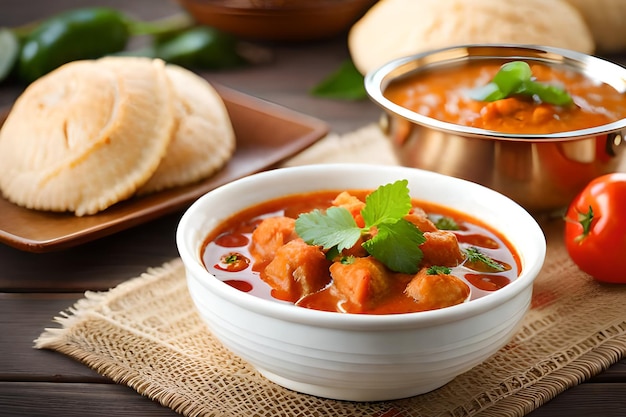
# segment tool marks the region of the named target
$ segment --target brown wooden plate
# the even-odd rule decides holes
[[[201,182],[123,201],[95,215],[78,217],[70,213],[57,213],[32,210],[20,207],[0,197],[0,241],[21,250],[32,252],[45,252],[67,248],[118,232],[175,211],[184,209],[203,194],[221,185],[250,174],[271,168],[281,161],[308,147],[328,133],[329,127],[325,122],[272,103],[221,86],[215,85],[225,103],[232,121],[237,139],[237,149],[232,159],[219,173]],[[8,110],[2,113],[0,122],[5,120]]]

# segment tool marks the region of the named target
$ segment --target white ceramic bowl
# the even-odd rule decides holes
[[[332,164],[279,169],[253,175],[215,189],[197,200],[182,217],[177,232],[177,245],[186,269],[189,292],[200,314],[216,337],[232,352],[248,362],[270,380],[296,391],[328,398],[358,401],[388,400],[418,395],[440,387],[486,359],[509,341],[529,308],[533,282],[542,267],[545,255],[545,237],[535,220],[519,205],[503,195],[477,184],[431,172],[411,168],[352,164]],[[360,315],[318,311],[263,299],[236,289],[220,281],[206,270],[201,259],[201,245],[206,236],[218,223],[238,211],[266,200],[290,194],[327,189],[371,189],[400,179],[407,179],[413,197],[452,207],[486,220],[510,241],[521,257],[521,273],[517,280],[487,296],[448,308],[424,312],[388,315]]]

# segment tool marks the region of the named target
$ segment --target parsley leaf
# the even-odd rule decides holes
[[[485,254],[475,247],[468,247],[465,251],[467,257],[466,262],[466,266],[479,271],[486,272],[501,272],[507,269],[506,267]]]
[[[366,200],[366,204],[361,213],[367,226],[372,226],[384,223],[392,223],[397,221],[409,213],[411,206],[411,199],[409,193],[407,180],[401,180],[394,183],[381,186],[374,192],[367,196]]]
[[[456,221],[452,218],[447,216],[443,216],[435,221],[434,223],[436,227],[440,230],[460,230],[460,227]]]
[[[390,269],[394,271],[410,274],[414,274],[418,272],[423,255],[421,250],[418,246],[426,241],[420,230],[413,224],[404,219],[400,219],[394,223],[383,223],[378,226],[378,232],[373,238],[366,241],[363,245],[367,252],[382,262]]]
[[[322,246],[335,256],[344,249],[350,248],[356,244],[360,237],[372,233],[374,236],[363,244],[366,251],[393,271],[405,273],[416,273],[423,255],[419,245],[425,241],[423,234],[415,225],[404,219],[412,207],[407,180],[401,180],[379,187],[366,198],[365,205],[361,212],[366,226],[360,229],[348,210],[342,207],[330,207],[325,212],[317,210],[299,215],[295,225],[296,232],[307,244]]]
[[[358,240],[361,235],[361,230],[348,210],[342,207],[331,207],[326,210],[325,214],[316,209],[308,213],[301,214],[296,222],[295,229],[297,234],[308,244],[321,246],[325,249],[329,249],[336,246],[339,251],[352,247]]]
[[[520,61],[514,61],[503,64],[490,83],[471,90],[469,94],[471,98],[475,100],[491,102],[507,98],[516,95],[523,95],[536,98],[543,102],[560,106],[568,106],[573,104],[573,99],[566,90],[558,86],[545,83],[537,82],[533,78],[530,66],[526,62]]]
[[[448,275],[451,273],[451,269],[449,267],[441,266],[430,266],[427,270],[427,274],[430,275]]]

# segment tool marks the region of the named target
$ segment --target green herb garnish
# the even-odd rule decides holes
[[[482,271],[486,269],[488,270],[484,272],[501,272],[505,270],[505,266],[490,257],[482,252],[476,247],[470,247],[465,250],[466,257],[466,263],[472,264],[474,269]],[[482,264],[483,268],[478,267]]]
[[[449,267],[441,266],[430,266],[427,270],[427,275],[448,275],[451,273],[451,269]]]
[[[317,209],[299,216],[295,224],[296,233],[308,244],[321,246],[326,250],[339,252],[354,246],[361,236],[367,236],[376,230],[375,235],[362,243],[366,251],[393,271],[410,274],[416,273],[423,255],[419,245],[425,242],[423,234],[415,225],[404,219],[412,207],[407,180],[401,180],[380,187],[369,195],[361,212],[366,226],[360,228],[348,210],[342,207],[330,207],[324,212]]]
[[[460,227],[456,221],[452,218],[447,216],[443,216],[438,219],[434,222],[435,226],[440,230],[460,230]]]
[[[489,102],[503,99],[516,95],[524,95],[536,98],[543,102],[560,106],[568,106],[573,104],[573,99],[564,89],[554,85],[545,83],[541,83],[533,80],[530,67],[526,62],[520,61],[514,61],[502,65],[499,71],[489,83],[484,86],[473,89],[470,93],[470,97],[475,100]]]
[[[355,259],[355,257],[353,256],[344,256],[339,259],[339,262],[344,265],[350,265],[354,263]]]

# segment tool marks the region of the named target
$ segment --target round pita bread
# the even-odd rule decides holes
[[[95,213],[131,196],[156,170],[170,142],[174,121],[169,86],[162,61],[143,58],[118,57],[92,61],[76,61],[65,65],[32,83],[17,100],[0,132],[0,188],[8,200],[25,207],[43,210],[74,212],[78,216]]]
[[[621,34],[626,18],[626,1],[622,0],[566,0],[579,11],[589,27],[596,44],[597,51],[601,53],[615,53],[620,52],[626,49],[626,36]]]
[[[566,48],[586,53],[594,52],[594,41],[586,24],[577,10],[564,0],[471,0],[380,0],[351,28],[347,41],[354,65],[364,74],[394,59],[434,49],[456,45],[479,43],[498,43],[533,44]]]
[[[189,184],[210,176],[223,167],[232,156],[235,149],[235,136],[226,107],[215,89],[204,79],[192,72],[179,66],[167,65],[165,70],[172,88],[176,126],[172,140],[163,159],[156,171],[144,186],[138,190],[138,194],[144,194],[178,186]]]

